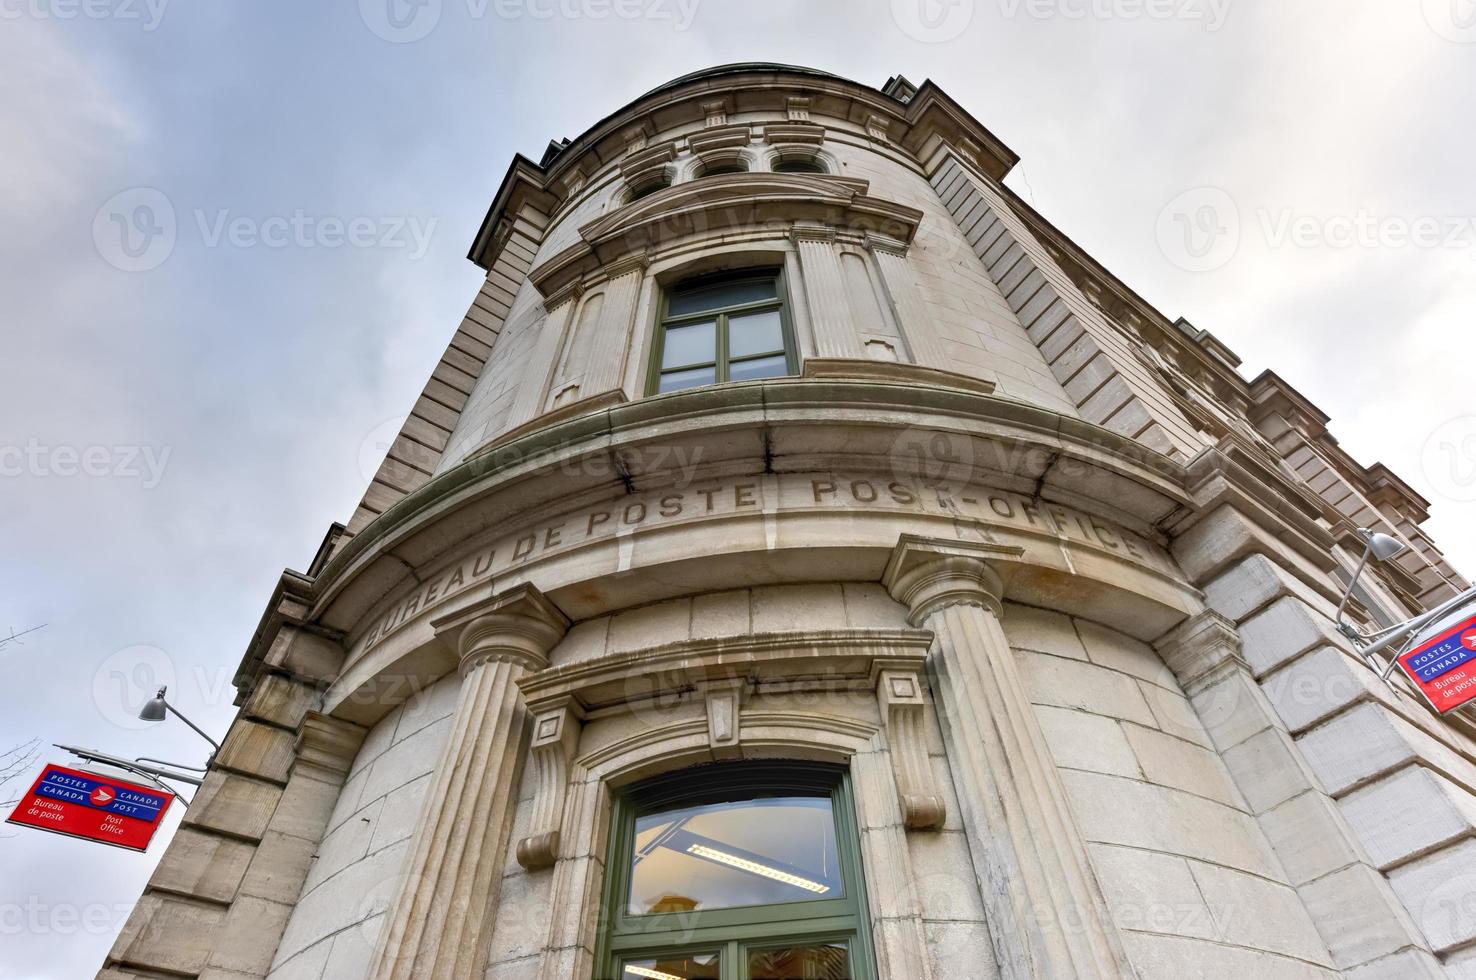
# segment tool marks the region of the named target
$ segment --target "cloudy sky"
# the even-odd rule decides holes
[[[1476,330],[1476,182],[1471,181],[1471,94],[1476,91],[1476,8],[1471,0],[1362,4],[1330,0],[420,0],[175,4],[146,0],[0,0],[0,297],[0,630],[45,627],[0,650],[7,679],[0,697],[0,749],[33,738],[195,762],[206,746],[175,721],[148,727],[132,719],[153,685],[166,682],[180,707],[219,737],[232,715],[230,677],[282,567],[304,568],[331,520],[347,520],[379,456],[385,422],[406,412],[477,287],[478,272],[463,256],[512,153],[533,155],[664,80],[712,64],[754,59],[805,64],[879,85],[892,73],[936,80],[1023,157],[1010,184],[1161,310],[1209,329],[1243,356],[1248,377],[1270,365],[1333,416],[1341,443],[1364,462],[1385,461],[1434,503],[1431,529],[1459,566],[1476,570]],[[19,828],[0,835],[0,978],[91,976],[163,846],[144,856]]]

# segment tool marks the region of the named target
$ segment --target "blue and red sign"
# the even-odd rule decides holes
[[[145,851],[173,799],[172,795],[160,789],[49,764],[9,816],[6,822],[97,841],[140,851]]]
[[[1441,631],[1398,659],[1401,668],[1422,691],[1437,711],[1444,714],[1476,699],[1476,616],[1472,616],[1457,624]]]

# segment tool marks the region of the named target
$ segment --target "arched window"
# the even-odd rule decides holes
[[[698,277],[683,282],[665,291],[647,393],[654,394],[721,382],[747,380],[789,375],[797,372],[795,349],[787,315],[781,272],[771,269]]]
[[[775,173],[827,174],[828,170],[818,158],[813,156],[790,156],[780,158],[774,161],[772,169]]]
[[[695,176],[699,178],[705,177],[748,172],[749,168],[746,160],[738,156],[721,156],[700,162]]]
[[[731,763],[700,767],[646,781],[621,794],[615,802],[607,868],[599,977],[609,980],[872,980],[874,975],[858,854],[858,838],[847,774],[842,767],[813,763]]]
[[[671,186],[671,180],[669,175],[661,175],[645,180],[631,187],[628,198],[627,203],[635,201],[661,190]]]

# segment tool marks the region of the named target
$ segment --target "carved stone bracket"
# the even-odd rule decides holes
[[[341,780],[347,777],[353,762],[367,734],[367,729],[359,725],[310,711],[301,722],[296,744],[297,766],[315,769],[327,776]]]
[[[1242,671],[1250,677],[1250,669],[1242,654],[1242,642],[1232,623],[1214,611],[1208,610],[1189,619],[1156,641],[1154,645],[1187,694],[1192,697],[1196,692],[1214,683],[1227,673]]]
[[[527,871],[550,867],[556,862],[568,783],[570,762],[574,756],[582,727],[583,713],[572,697],[564,696],[534,709],[530,755],[535,770],[536,782],[529,835],[519,840],[516,851],[518,861]]]
[[[927,701],[920,664],[885,665],[878,671],[876,694],[886,730],[887,740],[905,825],[908,829],[919,830],[941,828],[946,816],[945,798],[938,789],[928,757],[925,728]]]
[[[740,711],[743,695],[747,686],[744,678],[728,678],[708,682],[702,686],[708,722],[709,741],[714,757],[720,760],[736,759],[741,756],[740,739]]]

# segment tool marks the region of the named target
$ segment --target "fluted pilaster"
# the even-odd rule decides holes
[[[1061,782],[1001,625],[1003,585],[994,563],[1018,559],[1019,549],[903,536],[889,564],[884,581],[894,597],[908,606],[912,623],[934,631],[931,656],[936,702],[971,856],[989,916],[1001,975],[1009,980],[1030,978],[1100,980],[1133,976],[1071,814]]]
[[[861,356],[860,346],[850,312],[845,283],[835,245],[835,230],[827,226],[798,222],[792,230],[791,237],[797,247],[815,342],[815,356],[819,358],[856,358]]]
[[[461,659],[462,685],[449,737],[424,804],[403,882],[382,928],[370,976],[378,980],[477,977],[485,970],[488,927],[495,915],[496,891],[513,812],[519,751],[527,717],[515,682],[526,673],[546,666],[548,650],[561,638],[569,623],[562,614],[532,586],[519,586],[476,607],[433,622],[438,634],[455,643]]]

